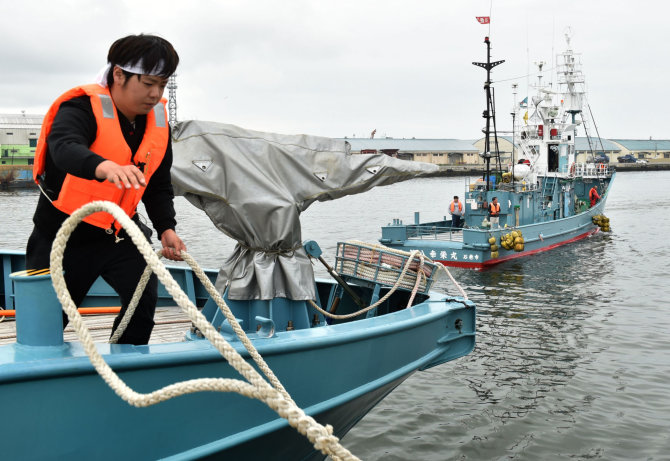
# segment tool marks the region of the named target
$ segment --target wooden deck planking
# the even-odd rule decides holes
[[[154,319],[156,323],[150,339],[150,344],[173,342],[178,342],[183,340],[185,334],[189,329],[191,325],[190,321],[180,308],[176,307],[157,307]],[[102,315],[84,315],[84,322],[89,328],[95,342],[108,342],[111,334],[111,328],[116,314],[106,314]],[[7,318],[0,323],[0,344],[9,344],[16,341],[16,321],[12,318]],[[76,334],[70,325],[64,331],[64,341],[78,341]]]

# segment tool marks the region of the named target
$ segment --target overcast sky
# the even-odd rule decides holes
[[[311,0],[112,1],[84,0],[0,0],[0,113],[44,113],[52,101],[66,89],[91,81],[106,61],[107,50],[115,39],[133,33],[155,33],[171,41],[181,56],[177,80],[178,120],[197,119],[230,123],[252,129],[284,133],[303,133],[334,137],[368,137],[374,128],[379,136],[475,139],[481,136],[485,72],[471,63],[485,60],[484,37],[489,34],[489,26],[477,24],[476,16],[491,16],[492,59],[507,61],[494,70],[499,129],[511,129],[512,83],[517,82],[523,95],[535,60],[555,63],[555,54],[565,48],[564,31],[571,27],[573,49],[581,54],[589,93],[588,99],[601,136],[609,138],[670,139],[670,123],[666,110],[669,99],[668,3],[663,0],[565,0],[558,2],[531,0],[493,0],[460,0]]]

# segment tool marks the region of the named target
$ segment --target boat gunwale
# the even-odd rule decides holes
[[[265,357],[308,349],[312,350],[324,348],[343,343],[360,341],[393,334],[401,330],[414,328],[446,318],[450,313],[464,309],[476,309],[471,301],[430,291],[431,297],[412,307],[376,317],[345,323],[278,333],[273,338],[261,338],[250,336],[259,353]],[[96,373],[80,342],[65,342],[63,346],[26,346],[16,343],[0,346],[0,384],[24,380],[31,380]],[[108,365],[118,372],[152,368],[210,363],[226,360],[205,338],[193,341],[189,340],[178,342],[154,344],[139,346],[96,343],[96,347]],[[239,340],[226,338],[246,360],[250,355]],[[25,353],[26,358],[19,361],[15,360],[17,354]],[[41,352],[45,353],[45,357],[29,357]]]

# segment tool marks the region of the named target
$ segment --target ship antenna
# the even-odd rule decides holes
[[[484,86],[487,102],[487,107],[482,116],[486,119],[485,134],[485,149],[484,156],[486,168],[485,174],[486,190],[490,190],[490,161],[491,157],[490,148],[491,126],[491,120],[493,118],[495,127],[495,115],[491,83],[491,69],[496,66],[502,64],[505,60],[491,62],[491,44],[488,35],[484,40],[487,47],[487,63],[472,62],[475,65],[484,68],[487,72],[487,79]],[[496,154],[499,160],[497,136],[495,128],[493,132],[496,149]]]

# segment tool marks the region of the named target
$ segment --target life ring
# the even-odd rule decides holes
[[[575,171],[576,167],[574,162],[570,165],[569,172],[570,176],[574,176],[575,175]]]

